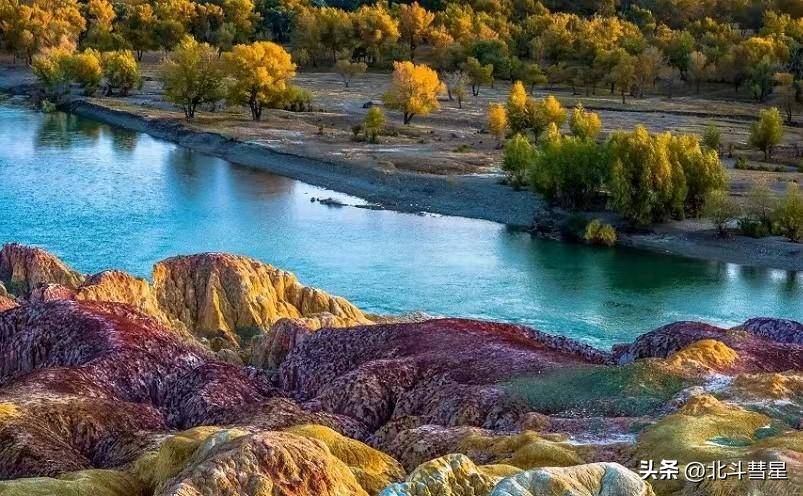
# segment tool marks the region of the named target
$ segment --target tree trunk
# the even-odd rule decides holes
[[[409,123],[414,115],[413,113],[404,112],[403,117],[403,122],[405,125],[409,124]]]
[[[626,104],[626,92],[623,88],[621,92],[622,100],[622,104]]]

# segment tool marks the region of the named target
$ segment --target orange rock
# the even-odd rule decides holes
[[[55,256],[39,248],[25,246],[15,243],[5,244],[0,251],[0,279],[11,283],[12,289],[16,288],[19,293],[27,293],[40,284],[55,283],[74,290],[78,287],[83,279],[81,274],[73,270]]]
[[[170,320],[159,307],[156,297],[148,281],[117,270],[107,270],[91,276],[79,287],[76,296],[77,300],[114,302],[128,304],[166,324],[171,325]]]

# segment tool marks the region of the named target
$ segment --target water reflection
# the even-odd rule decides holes
[[[297,273],[303,281],[349,298],[370,312],[391,313],[415,311],[516,322],[577,337],[599,346],[608,346],[674,320],[702,320],[731,326],[757,314],[803,319],[800,276],[795,273],[704,262],[623,249],[609,250],[532,239],[528,234],[487,222],[427,215],[423,216],[345,207],[333,208],[309,201],[311,197],[334,197],[353,204],[360,200],[186,150],[136,133],[124,132],[64,114],[42,114],[6,106],[0,108],[0,242],[13,240],[45,246],[85,273],[116,267],[147,277],[154,261],[177,254],[205,251],[227,251],[249,255]]]

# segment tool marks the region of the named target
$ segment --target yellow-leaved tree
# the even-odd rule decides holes
[[[491,104],[488,109],[488,121],[490,133],[496,138],[499,143],[501,143],[505,136],[508,125],[507,113],[504,105],[498,104]]]
[[[231,52],[224,54],[224,60],[230,81],[227,98],[229,102],[236,104],[248,104],[253,120],[260,120],[264,106],[276,105],[281,102],[288,88],[288,82],[295,74],[296,66],[292,61],[291,55],[279,45],[272,42],[263,41],[245,45],[236,45]]]
[[[202,103],[216,102],[221,99],[223,87],[222,86],[224,73],[216,49],[205,43],[199,43],[194,38],[187,36],[180,42],[172,53],[164,59],[160,68],[160,78],[162,82],[167,100],[181,107],[187,120],[194,118],[198,106]]]
[[[395,62],[391,88],[384,96],[385,105],[389,108],[398,110],[403,113],[403,124],[408,124],[414,115],[428,115],[431,111],[439,108],[438,95],[443,90],[443,85],[439,79],[436,71],[425,65],[417,65],[408,61]]]
[[[399,27],[402,38],[409,44],[410,54],[411,61],[414,57],[416,48],[423,40],[435,18],[435,14],[420,6],[417,1],[409,5],[400,5],[399,16]]]

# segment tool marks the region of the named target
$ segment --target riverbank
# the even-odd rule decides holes
[[[539,219],[553,215],[542,200],[527,191],[516,191],[499,183],[499,173],[441,175],[399,169],[367,166],[363,163],[352,163],[349,157],[323,155],[314,142],[294,147],[292,152],[277,149],[269,143],[232,137],[195,123],[187,125],[182,119],[152,116],[152,108],[129,105],[119,109],[119,103],[101,99],[72,96],[62,109],[80,116],[149,135],[235,163],[254,167],[321,187],[360,197],[379,208],[405,212],[426,212],[487,220],[525,229]],[[662,253],[736,264],[791,270],[803,270],[803,257],[800,246],[778,238],[755,239],[738,236],[728,239],[716,239],[709,228],[700,222],[683,222],[657,226],[649,233],[620,234],[620,245]],[[21,71],[8,71],[0,79],[0,90],[23,95],[30,94],[32,81]]]

